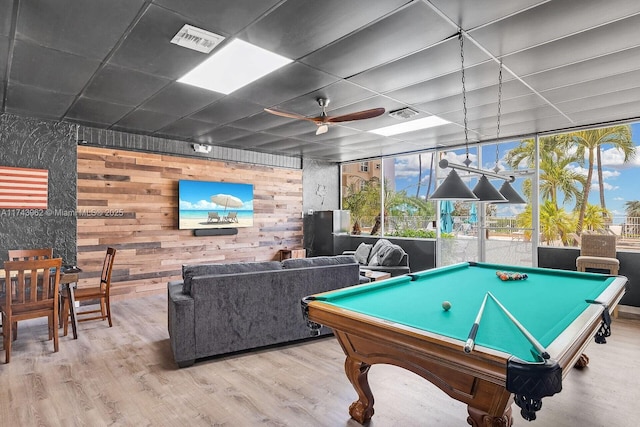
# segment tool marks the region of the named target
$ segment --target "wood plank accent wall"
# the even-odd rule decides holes
[[[238,163],[153,154],[84,146],[78,146],[78,264],[84,271],[79,286],[97,281],[106,249],[110,245],[117,249],[112,279],[112,294],[116,300],[166,292],[167,281],[181,278],[181,265],[210,262],[263,261],[277,259],[279,249],[302,247],[302,170],[269,167]],[[254,227],[239,228],[237,235],[196,237],[191,230],[178,230],[178,183],[179,179],[232,182],[254,184]]]

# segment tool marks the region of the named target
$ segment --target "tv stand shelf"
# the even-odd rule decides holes
[[[306,250],[304,249],[283,249],[279,250],[278,255],[279,261],[282,261],[286,259],[293,258],[305,258],[306,256]]]

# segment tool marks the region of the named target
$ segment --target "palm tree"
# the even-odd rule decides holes
[[[585,214],[583,227],[589,230],[600,230],[604,229],[607,219],[610,218],[609,212],[603,210],[601,206],[598,205],[588,204]]]
[[[613,127],[614,129],[619,128],[618,133],[621,137],[608,142],[614,148],[623,152],[624,156],[623,163],[627,163],[635,157],[636,153],[636,149],[632,139],[631,127],[627,125]],[[606,211],[606,207],[604,195],[604,187],[601,153],[602,146],[598,145],[596,155],[597,153],[597,160],[598,180],[599,186],[600,204],[603,210]]]
[[[374,178],[364,183],[361,189],[360,182],[354,182],[349,186],[343,199],[343,208],[349,210],[352,223],[352,234],[361,234],[361,221],[365,218],[369,217],[374,218],[375,212],[379,212],[380,208],[380,188],[379,181]]]
[[[629,125],[621,125],[612,127],[573,132],[563,136],[566,140],[575,143],[578,149],[577,154],[581,156],[587,155],[587,175],[580,205],[580,210],[576,230],[578,234],[582,231],[593,174],[593,169],[602,145],[609,144],[621,150],[624,155],[624,163],[630,161],[635,155],[635,148],[631,140],[631,130]],[[604,210],[604,188],[602,183],[601,170],[598,171],[600,181],[601,205]],[[598,168],[601,169],[600,162]]]
[[[574,220],[571,214],[567,212],[562,208],[557,208],[551,200],[546,200],[540,207],[540,224],[543,242],[551,243],[559,238],[563,241],[563,244],[567,245],[568,236],[574,226]],[[532,208],[530,204],[516,218],[518,226],[527,229],[532,228]],[[531,236],[531,232],[526,230],[525,235],[529,239]]]
[[[577,202],[581,199],[582,189],[576,185],[580,184],[584,188],[584,177],[578,173],[571,170],[568,166],[573,163],[578,162],[582,159],[569,151],[566,139],[558,135],[540,138],[540,195],[545,199],[550,199],[558,210],[558,193],[562,192],[564,196],[562,203],[563,205],[572,200]],[[512,169],[518,169],[523,162],[531,169],[534,165],[535,143],[533,139],[522,140],[519,146],[507,153],[506,161]],[[523,184],[523,192],[527,198],[531,199],[531,180],[527,179]]]
[[[625,204],[625,212],[628,217],[640,217],[640,201],[627,201]]]
[[[576,200],[576,207],[582,193],[575,183],[580,183],[584,189],[584,176],[568,167],[571,164],[579,160],[575,155],[569,155],[564,151],[552,150],[554,151],[545,151],[540,153],[541,160],[540,163],[540,194],[543,199],[550,199],[558,210],[558,190],[564,194],[563,205],[572,200]]]

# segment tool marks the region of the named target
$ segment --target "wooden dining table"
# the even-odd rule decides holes
[[[79,274],[82,270],[76,267],[69,271],[64,272],[65,267],[61,267],[59,283],[60,292],[66,292],[69,299],[70,313],[73,338],[78,339],[77,330],[77,321],[75,309],[75,289],[77,285]],[[6,272],[3,267],[0,271],[0,281],[4,281]],[[67,314],[60,312],[59,323],[59,327],[62,327],[62,316]]]

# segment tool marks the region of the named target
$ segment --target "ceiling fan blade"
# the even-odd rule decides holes
[[[327,132],[329,127],[327,124],[321,124],[323,125],[319,125],[317,130],[315,134],[318,135],[319,135],[323,134]]]
[[[367,119],[379,116],[385,113],[385,108],[373,108],[375,109],[366,110],[333,117],[328,117],[326,121],[331,123],[352,121],[357,120]]]
[[[265,108],[264,111],[274,115],[294,119],[306,120],[316,122],[316,118],[310,118],[294,113],[290,113],[271,109]]]

